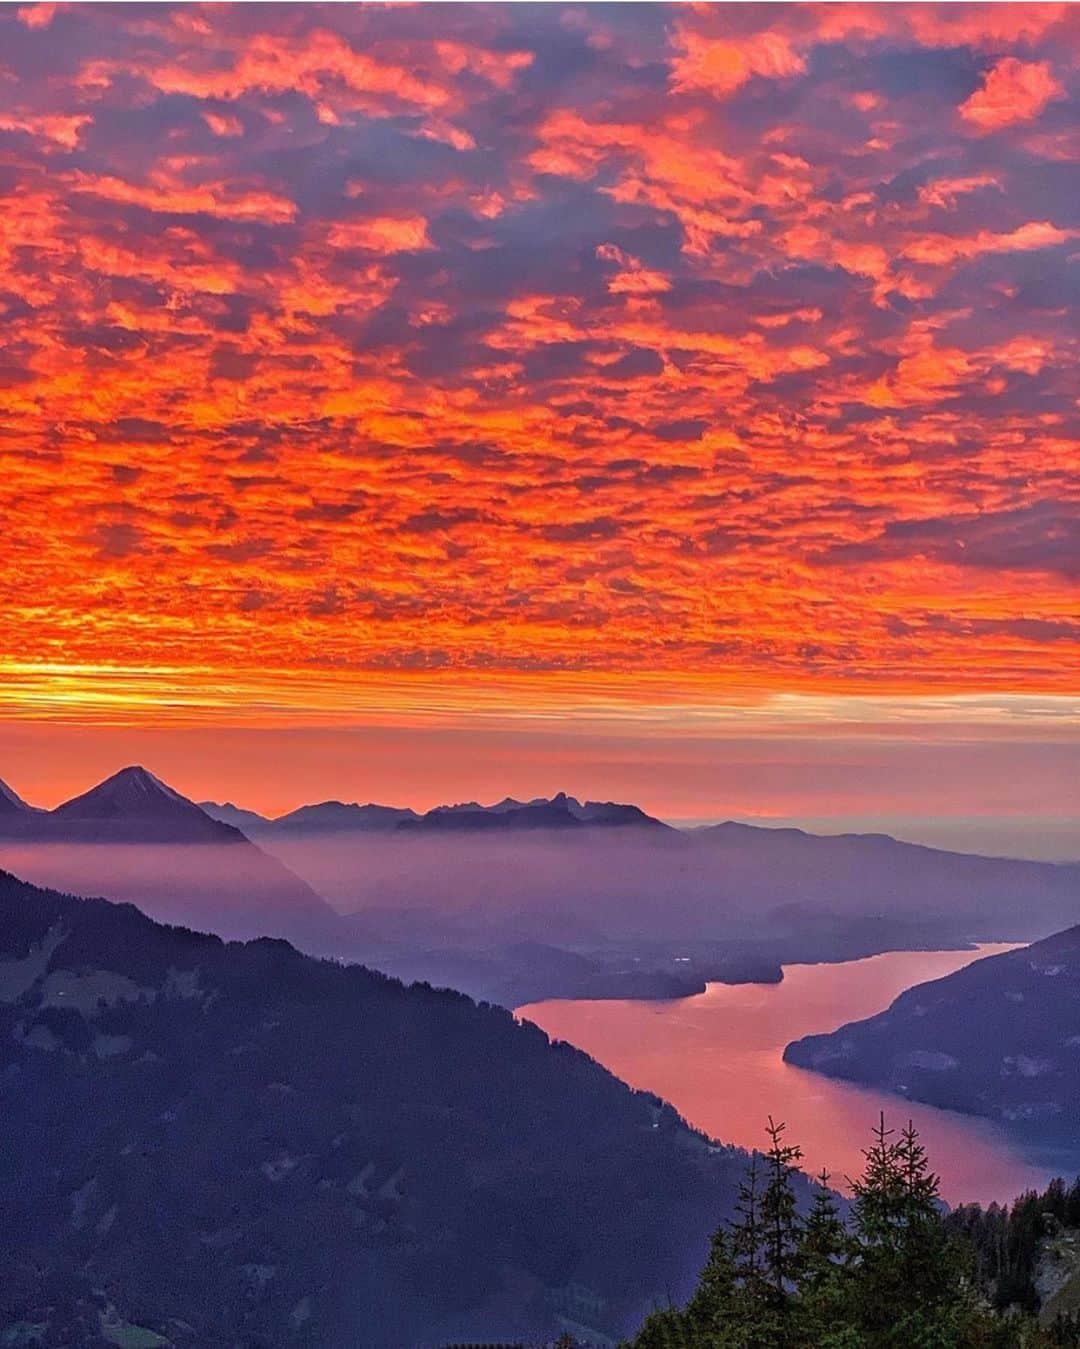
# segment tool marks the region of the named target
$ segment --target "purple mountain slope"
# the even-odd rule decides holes
[[[332,907],[282,862],[264,852],[237,828],[210,817],[203,809],[142,767],[128,767],[51,811],[36,811],[19,803],[14,793],[3,795],[0,806],[0,865],[16,867],[38,883],[59,887],[77,894],[103,894],[118,900],[138,900],[148,913],[161,921],[204,926],[226,938],[245,939],[264,935],[285,937],[308,951],[323,954],[345,954],[356,944]]]
[[[198,842],[233,843],[243,841],[237,829],[211,818],[197,805],[177,792],[143,767],[134,766],[123,769],[84,793],[63,803],[50,813],[53,829],[67,841],[144,843],[161,842],[177,843]]]
[[[16,817],[22,815],[30,816],[40,814],[38,810],[27,803],[9,786],[2,780],[0,780],[0,817],[7,816]]]

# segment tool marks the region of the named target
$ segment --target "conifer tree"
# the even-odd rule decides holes
[[[782,1141],[787,1125],[775,1122],[770,1114],[767,1126],[770,1145],[765,1157],[766,1182],[761,1201],[761,1219],[764,1241],[764,1273],[771,1290],[773,1306],[783,1309],[794,1280],[796,1251],[801,1233],[801,1226],[792,1180],[803,1154],[801,1148]]]
[[[688,1324],[699,1341],[710,1335],[717,1340],[741,1319],[744,1311],[742,1290],[738,1282],[731,1238],[723,1228],[719,1228],[712,1237],[709,1257],[701,1276],[697,1290],[687,1308],[686,1316]]]
[[[799,1299],[797,1304],[796,1319],[799,1345],[830,1345],[837,1349],[855,1349],[858,1343],[854,1330],[844,1327],[849,1318],[850,1276],[854,1245],[841,1219],[839,1209],[829,1185],[830,1174],[823,1169],[817,1178],[818,1187],[804,1226],[797,1257]]]
[[[761,1175],[759,1157],[754,1153],[739,1188],[735,1208],[736,1218],[732,1226],[731,1247],[738,1277],[751,1297],[760,1298],[764,1272],[764,1237],[761,1213]]]
[[[817,1187],[813,1203],[805,1221],[799,1253],[800,1286],[805,1289],[811,1289],[829,1280],[837,1269],[842,1269],[852,1253],[851,1239],[840,1217],[839,1209],[829,1185],[830,1173],[823,1169],[816,1178]]]
[[[724,1335],[715,1342],[719,1346],[736,1346],[740,1349],[771,1349],[779,1342],[776,1313],[771,1296],[768,1262],[768,1241],[762,1205],[765,1191],[762,1163],[758,1155],[754,1153],[739,1191],[735,1207],[736,1217],[731,1229],[730,1249],[738,1285],[737,1304]]]
[[[881,1118],[868,1148],[863,1176],[853,1182],[852,1223],[845,1225],[825,1171],[806,1217],[800,1217],[793,1178],[801,1150],[784,1142],[785,1126],[769,1119],[769,1151],[752,1159],[738,1197],[734,1222],[716,1232],[697,1290],[684,1311],[670,1306],[649,1316],[632,1349],[1060,1349],[1080,1349],[1080,1316],[1062,1316],[1046,1329],[1015,1307],[1000,1316],[976,1297],[971,1243],[955,1235],[986,1219],[981,1234],[995,1243],[1009,1214],[999,1209],[983,1215],[974,1207],[943,1222],[938,1186],[917,1131],[910,1122],[897,1136]],[[1012,1210],[1027,1258],[1034,1261],[1035,1244],[1028,1247],[1029,1209],[1041,1221],[1041,1195],[1023,1197]],[[1069,1192],[1057,1185],[1045,1196],[1049,1211],[1068,1210]]]
[[[697,1349],[708,1342],[694,1337],[688,1325],[686,1313],[674,1307],[660,1309],[651,1313],[632,1342],[632,1349]]]
[[[930,1171],[924,1146],[910,1121],[897,1139],[882,1115],[867,1153],[863,1178],[853,1182],[855,1233],[858,1243],[858,1259],[852,1286],[857,1326],[872,1345],[905,1349],[912,1345],[955,1345],[962,1321],[973,1312],[974,1299],[956,1250],[941,1221],[938,1178]]]

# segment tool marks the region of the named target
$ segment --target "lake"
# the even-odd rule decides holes
[[[1053,1173],[1029,1159],[991,1123],[916,1103],[892,1094],[835,1081],[782,1062],[784,1045],[806,1034],[824,1032],[883,1010],[905,988],[949,974],[981,957],[1012,949],[1010,944],[985,945],[973,951],[892,952],[844,963],[785,966],[782,984],[709,985],[703,994],[673,1002],[554,1000],[519,1007],[516,1014],[539,1025],[551,1036],[581,1048],[628,1083],[666,1098],[694,1125],[719,1140],[749,1148],[765,1146],[764,1125],[769,1114],[788,1123],[788,1139],[804,1148],[803,1168],[816,1174],[826,1167],[836,1188],[848,1190],[844,1178],[862,1172],[862,1152],[881,1111],[897,1127],[912,1119],[920,1131],[947,1202],[1010,1200],[1027,1188],[1044,1185]]]

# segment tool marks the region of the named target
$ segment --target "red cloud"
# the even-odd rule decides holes
[[[987,72],[983,87],[975,92],[960,108],[961,115],[985,134],[1019,122],[1030,121],[1041,113],[1050,100],[1062,95],[1062,88],[1053,75],[1048,62],[1024,62],[1015,57],[1005,57]]]
[[[17,12],[18,19],[29,28],[34,29],[48,27],[61,7],[60,3],[45,2],[19,8]]]
[[[243,135],[244,128],[240,120],[230,114],[223,114],[207,108],[202,113],[202,117],[211,131],[218,137],[237,137]]]
[[[804,60],[792,47],[788,38],[781,33],[764,32],[733,40],[711,39],[689,28],[681,28],[675,38],[683,52],[672,63],[673,87],[677,90],[702,90],[724,98],[756,75],[776,79],[798,75],[806,69]]]
[[[987,110],[1018,69],[1032,109],[1051,66],[1066,99],[1077,58],[1067,12],[1026,6],[723,6],[669,9],[358,6],[80,7],[56,17],[57,42],[2,7],[5,209],[0,220],[0,523],[0,647],[76,663],[213,668],[224,685],[256,666],[276,689],[331,668],[350,687],[367,672],[429,665],[504,673],[572,669],[582,677],[736,679],[782,689],[842,679],[874,687],[1072,689],[1077,675],[1040,637],[1076,600],[1059,567],[1031,543],[1075,495],[1075,325],[1067,273],[1080,219],[1063,183],[1079,152],[1068,118],[1046,118],[1045,137]],[[978,515],[999,521],[978,547],[996,571],[947,541],[948,522]],[[984,87],[956,118],[955,73],[992,62]],[[831,548],[883,539],[843,554],[844,567],[820,563]],[[904,522],[938,520],[944,541]],[[995,647],[967,639],[976,619]]]
[[[421,215],[405,216],[378,216],[366,219],[344,221],[334,224],[329,231],[328,241],[332,247],[339,249],[361,249],[383,254],[426,249],[432,246],[427,234],[427,222]]]
[[[1011,232],[1003,233],[981,230],[971,237],[949,236],[942,234],[929,234],[916,237],[903,247],[903,257],[915,262],[930,265],[946,265],[958,259],[976,257],[987,253],[1016,251],[1021,252],[1056,246],[1075,236],[1079,232],[1062,230],[1047,221],[1025,223]]]

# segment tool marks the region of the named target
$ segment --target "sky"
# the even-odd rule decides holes
[[[0,7],[0,776],[47,805],[135,758],[187,789],[282,811],[315,794],[411,802],[569,790],[634,798],[665,817],[875,822],[1046,855],[1077,855],[1078,589],[1077,312],[1080,260],[1080,10],[1066,5],[854,5],[18,6]]]

